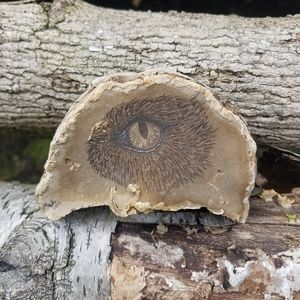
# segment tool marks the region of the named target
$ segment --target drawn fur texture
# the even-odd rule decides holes
[[[211,153],[214,145],[216,130],[208,120],[204,102],[196,99],[184,99],[166,95],[153,98],[134,99],[127,103],[122,103],[111,109],[103,120],[93,126],[87,145],[88,161],[92,168],[99,176],[107,178],[121,185],[137,184],[146,191],[151,192],[167,193],[182,186],[205,176],[205,172],[211,164]]]

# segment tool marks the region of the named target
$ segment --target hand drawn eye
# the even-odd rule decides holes
[[[214,146],[215,136],[215,130],[208,119],[204,103],[198,100],[164,96],[150,98],[136,99],[116,105],[106,114],[105,118],[94,125],[87,143],[87,158],[92,169],[100,176],[109,179],[118,184],[125,186],[131,183],[137,183],[144,191],[167,193],[187,183],[193,182],[199,178],[203,177],[204,173],[211,163],[211,153]]]
[[[141,117],[129,124],[128,128],[116,134],[115,135],[114,141],[122,147],[128,149],[132,151],[141,152],[151,152],[157,149],[162,142],[163,134],[163,130],[160,125],[156,122]]]

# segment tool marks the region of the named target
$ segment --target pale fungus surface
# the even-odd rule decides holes
[[[123,217],[140,212],[148,213],[155,210],[176,211],[183,209],[197,209],[204,207],[217,214],[221,214],[239,222],[245,222],[249,208],[249,197],[254,184],[256,164],[255,154],[256,146],[244,121],[235,110],[225,105],[206,87],[181,74],[154,70],[143,73],[124,73],[98,78],[90,87],[72,106],[60,125],[52,141],[44,173],[36,192],[41,208],[50,219],[58,219],[77,209],[94,206],[108,205],[115,214]]]

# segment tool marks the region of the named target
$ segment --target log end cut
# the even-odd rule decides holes
[[[243,119],[234,111],[224,106],[207,87],[203,86],[180,74],[160,71],[149,71],[144,73],[127,73],[108,76],[95,80],[90,89],[74,103],[58,128],[50,147],[49,155],[44,174],[37,188],[37,194],[40,205],[49,218],[57,219],[77,209],[91,206],[108,205],[115,214],[123,217],[140,212],[148,213],[155,210],[176,211],[183,209],[198,209],[204,206],[214,213],[224,215],[236,221],[245,222],[249,208],[249,197],[254,184],[256,164],[256,146]]]

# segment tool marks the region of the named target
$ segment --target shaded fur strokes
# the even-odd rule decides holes
[[[205,176],[205,171],[211,164],[211,154],[214,144],[216,131],[208,120],[204,102],[194,99],[184,99],[167,95],[153,98],[135,99],[127,103],[122,103],[111,109],[107,114],[101,125],[94,128],[87,144],[88,161],[92,168],[99,176],[107,178],[121,185],[126,186],[131,183],[135,183],[148,192],[154,192],[167,193],[183,185],[194,181]],[[129,126],[140,117],[154,123],[160,127],[163,137],[159,146],[153,152],[139,152],[124,148],[115,137],[121,132],[125,133]]]

